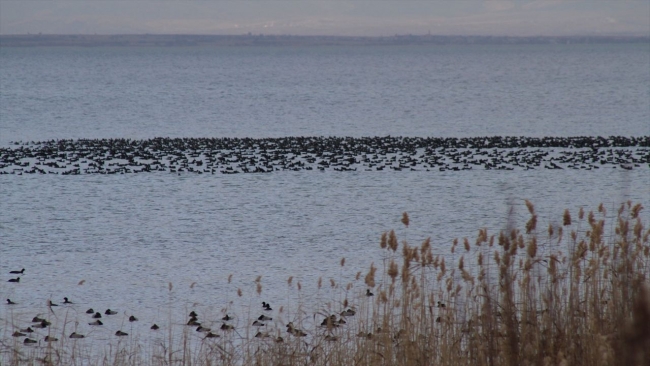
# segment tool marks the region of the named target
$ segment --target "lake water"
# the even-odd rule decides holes
[[[437,253],[454,258],[449,249],[454,238],[475,238],[479,229],[485,227],[493,234],[505,228],[510,218],[522,226],[528,218],[524,198],[535,203],[541,229],[560,222],[564,208],[594,210],[602,202],[612,217],[622,201],[631,200],[650,208],[650,170],[647,164],[633,169],[497,171],[493,170],[348,172],[284,171],[267,174],[206,175],[157,173],[114,175],[0,175],[0,299],[10,298],[19,305],[0,305],[0,338],[10,338],[14,325],[24,327],[35,314],[48,314],[47,299],[60,303],[65,295],[77,304],[56,309],[50,320],[80,319],[79,333],[88,333],[86,308],[118,310],[118,319],[96,335],[109,337],[131,313],[142,319],[130,331],[143,333],[154,323],[181,323],[192,308],[217,320],[223,307],[243,320],[249,309],[256,316],[262,300],[285,309],[279,323],[296,319],[296,298],[315,307],[344,298],[359,302],[366,286],[354,276],[383,258],[378,244],[382,232],[395,229],[399,239],[416,245],[429,236]],[[477,136],[650,136],[650,46],[613,44],[609,45],[552,45],[387,47],[113,48],[0,48],[0,146],[7,147],[11,141],[94,138],[348,136],[472,137]],[[8,283],[10,270],[26,269],[19,283]],[[399,222],[405,210],[411,217],[408,229]],[[256,294],[256,276],[262,276],[262,295]],[[323,289],[317,290],[318,278],[323,277]],[[339,285],[330,289],[329,279]],[[345,284],[354,283],[347,294]],[[333,311],[342,306],[332,302]]]

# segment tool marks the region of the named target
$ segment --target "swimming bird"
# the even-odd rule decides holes
[[[102,317],[101,313],[97,312],[95,312],[95,313],[92,317],[92,318],[97,319],[102,318]]]
[[[189,317],[198,317],[197,313],[195,311],[191,311],[189,315]]]
[[[260,315],[257,320],[264,321],[269,321],[273,320],[272,318],[264,315]]]
[[[31,333],[35,332],[34,331],[31,327],[28,327],[24,329],[20,329],[20,332]]]
[[[6,299],[8,305],[12,305],[16,304],[16,303],[9,299]]]
[[[24,274],[24,270],[25,270],[24,268],[19,271],[17,270],[13,270],[8,273],[13,274]]]
[[[18,283],[20,281],[20,277],[18,277],[14,279],[13,278],[8,280],[7,282],[13,282]]]
[[[129,322],[134,322],[139,320],[135,317],[135,316],[131,315],[129,318]]]
[[[196,318],[192,318],[188,321],[187,325],[192,326],[199,326],[201,325],[200,322],[198,322]]]
[[[78,334],[75,332],[74,332],[70,334],[69,338],[76,339],[86,338],[85,337],[84,335]]]
[[[367,288],[366,295],[367,296],[374,296],[374,294],[368,289]]]
[[[150,329],[154,330],[158,330],[159,328],[159,326],[158,325],[154,323],[151,327]]]
[[[120,330],[116,331],[115,335],[118,336],[128,336],[128,333],[124,332]]]
[[[265,302],[262,302],[262,304],[263,310],[267,311],[271,311],[273,309],[270,306],[270,304]]]
[[[45,320],[43,320],[43,321],[37,324],[33,325],[34,328],[38,328],[43,329],[47,327],[47,326],[51,324]]]
[[[26,336],[26,334],[21,332],[15,331],[16,332],[12,333],[12,336],[15,337],[19,337]]]
[[[354,316],[356,313],[356,311],[350,308],[346,310],[341,312],[340,315],[346,317]]]
[[[41,318],[38,317],[38,316],[34,316],[36,317],[33,317],[32,321],[33,323],[37,323],[37,322],[39,323],[45,320]]]
[[[66,297],[64,297],[64,302],[62,303],[67,304],[73,304],[73,302],[69,301],[70,300]]]
[[[232,318],[234,317],[230,317],[227,313],[222,319],[222,320],[227,321],[234,319]]]
[[[118,313],[117,311],[112,311],[111,309],[107,309],[104,314],[109,315],[114,315]]]
[[[210,332],[211,330],[211,329],[206,327],[198,326],[196,330],[198,332]]]
[[[256,320],[251,324],[254,326],[265,326],[265,324],[257,320]]]
[[[266,338],[271,336],[267,333],[257,332],[255,336],[253,337],[260,338]]]
[[[33,344],[37,343],[37,341],[29,338],[25,338],[23,342],[25,344]]]
[[[213,332],[209,332],[207,333],[205,338],[215,338],[220,337],[220,335],[212,333]]]
[[[233,330],[234,328],[234,326],[227,324],[224,323],[220,328],[220,329],[225,331],[229,330]]]
[[[59,339],[52,336],[46,336],[44,340],[47,342],[59,341],[57,340]]]
[[[93,314],[94,312],[95,311],[91,308],[87,310],[86,313],[89,314]]]
[[[446,306],[445,304],[440,302],[439,300],[437,303],[437,306],[440,308],[445,308]]]
[[[87,324],[94,326],[100,326],[104,324],[99,320],[94,321],[96,322],[89,323]]]
[[[287,333],[288,332],[293,335],[298,337],[302,337],[307,336],[307,334],[301,330],[294,327],[293,323],[291,322],[290,322],[286,325],[287,329]]]

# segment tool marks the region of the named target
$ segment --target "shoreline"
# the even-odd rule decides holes
[[[244,35],[216,35],[132,34],[110,35],[23,34],[17,35],[0,35],[0,47],[197,47],[277,46],[290,47],[331,46],[394,46],[398,45],[413,46],[436,45],[479,45],[570,44],[650,44],[650,37],[646,36],[528,36],[521,37],[507,36],[466,36],[434,35],[414,35],[410,34],[381,37],[357,36],[324,36],[270,35],[248,33]]]

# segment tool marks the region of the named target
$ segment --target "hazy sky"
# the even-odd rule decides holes
[[[87,0],[71,1],[0,0],[0,34],[44,33],[49,34],[134,34],[154,33],[209,34],[238,34],[249,33],[308,35],[374,35],[413,34],[504,35],[608,35],[621,34],[650,35],[650,0],[630,1],[621,0],[611,1],[588,0],[584,1],[554,0],[480,1],[476,0],[382,1],[311,0],[271,1],[212,0],[140,1]]]

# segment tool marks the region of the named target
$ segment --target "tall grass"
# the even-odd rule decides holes
[[[300,303],[291,315],[296,321],[289,326],[282,324],[260,333],[253,327],[219,332],[219,338],[200,338],[186,328],[173,336],[170,324],[168,338],[157,343],[135,339],[111,342],[107,345],[84,345],[79,341],[67,339],[65,329],[59,335],[61,341],[31,347],[14,340],[2,339],[0,360],[3,365],[273,365],[629,365],[650,365],[650,295],[649,286],[650,254],[650,231],[642,224],[640,204],[624,203],[615,215],[608,215],[602,203],[594,213],[579,209],[576,218],[566,209],[560,225],[538,228],[534,206],[526,200],[530,218],[521,228],[511,227],[493,234],[481,228],[475,240],[454,240],[449,253],[434,253],[429,239],[418,245],[400,242],[394,231],[383,233],[379,245],[383,259],[364,273],[359,272],[355,280],[364,288],[356,294],[351,283],[344,287],[331,280],[331,287],[341,288],[336,299],[331,299],[337,309],[326,307],[309,311]],[[401,222],[408,227],[410,220],[405,212]],[[259,294],[262,286],[259,277],[255,282]],[[348,310],[347,317],[339,313]]]

